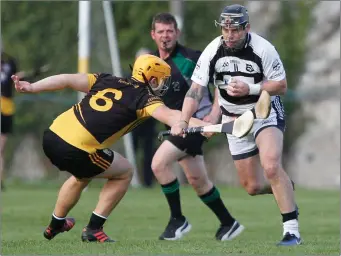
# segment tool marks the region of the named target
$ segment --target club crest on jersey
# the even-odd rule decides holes
[[[198,61],[196,64],[196,65],[195,69],[198,70],[199,70],[201,65],[201,61]]]
[[[109,156],[112,156],[112,151],[108,149],[103,149],[103,153],[104,153]]]
[[[172,85],[174,92],[179,92],[180,90],[180,83],[176,81],[177,82],[173,82]]]
[[[272,65],[274,71],[278,71],[279,70],[281,66],[278,59],[276,59]]]
[[[255,71],[252,65],[250,64],[246,64],[246,71],[250,72],[251,73]]]

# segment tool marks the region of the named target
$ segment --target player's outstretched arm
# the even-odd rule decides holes
[[[200,85],[194,82],[192,82],[192,84],[190,88],[187,92],[184,101],[182,109],[181,116],[176,123],[172,126],[171,130],[173,135],[177,135],[181,136],[182,134],[183,129],[187,128],[189,124],[190,119],[197,110],[199,106],[199,104],[203,96],[203,87]]]
[[[164,105],[161,105],[155,109],[152,113],[152,117],[161,122],[169,126],[172,126],[179,122],[181,115],[181,111],[171,109]],[[202,126],[209,125],[212,123],[208,123],[196,118],[190,118],[189,125],[191,127]]]
[[[89,89],[88,84],[88,74],[59,74],[61,75],[56,75],[45,78],[34,83],[30,83],[25,81],[20,81],[18,76],[14,75],[11,77],[14,82],[15,88],[18,92],[29,93],[35,93],[45,91],[54,91],[63,89],[68,87],[73,89],[79,91],[87,93]]]

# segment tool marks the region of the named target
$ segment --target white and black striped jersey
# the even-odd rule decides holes
[[[254,33],[248,33],[245,47],[241,50],[237,52],[229,52],[223,45],[222,36],[215,38],[205,49],[202,53],[198,61],[192,76],[192,81],[202,86],[207,86],[211,77],[214,82],[215,86],[219,88],[219,104],[230,113],[237,114],[242,114],[246,110],[252,108],[257,101],[259,97],[258,95],[249,95],[241,97],[237,97],[229,96],[225,89],[220,88],[221,85],[227,85],[230,78],[235,77],[247,83],[257,84],[267,80],[278,81],[285,79],[286,75],[283,65],[278,53],[273,45],[265,39]],[[272,96],[273,101],[277,96]]]

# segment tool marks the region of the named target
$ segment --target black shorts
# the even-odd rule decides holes
[[[179,136],[169,136],[168,139],[172,144],[182,151],[194,157],[197,155],[203,155],[202,144],[203,146],[204,141],[206,141],[206,138],[200,134],[190,134],[183,138]]]
[[[114,157],[114,152],[110,149],[106,149],[98,150],[94,153],[89,153],[75,147],[71,145],[66,142],[53,132],[49,129],[44,132],[43,141],[43,149],[46,155],[50,160],[58,169],[62,171],[66,171],[78,178],[90,178],[95,176],[105,171],[110,166],[113,161]]]
[[[13,125],[13,117],[12,115],[8,116],[1,114],[1,134],[8,134],[12,133]]]

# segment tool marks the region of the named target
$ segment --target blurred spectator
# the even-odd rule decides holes
[[[145,122],[134,129],[132,133],[133,141],[134,148],[136,153],[138,151],[139,145],[142,149],[143,155],[143,165],[142,169],[143,177],[143,185],[146,187],[151,187],[153,182],[153,173],[151,168],[151,164],[153,156],[155,152],[155,148],[156,128],[156,121],[152,118],[148,118]],[[143,54],[151,53],[151,50],[144,48],[140,48],[136,53],[135,58]]]
[[[19,76],[20,79],[25,79],[26,81],[33,82],[40,74],[49,71],[49,65],[45,65],[41,67],[34,69],[30,71],[23,71],[17,72],[18,69],[16,60],[11,56],[4,52],[2,42],[0,43],[1,53],[1,126],[0,149],[0,168],[1,190],[5,189],[4,188],[4,170],[5,166],[4,155],[5,148],[8,137],[13,131],[13,119],[15,108],[13,97],[13,92],[14,88],[13,83],[11,76],[15,74]]]
[[[3,179],[4,181],[4,169],[5,165],[4,160],[4,152],[7,139],[8,135],[12,133],[13,125],[13,117],[15,110],[13,99],[13,84],[11,76],[15,74],[17,70],[16,63],[15,59],[7,54],[3,50],[1,46],[1,126],[0,149],[0,170],[1,186],[1,190],[5,189],[4,188]]]

